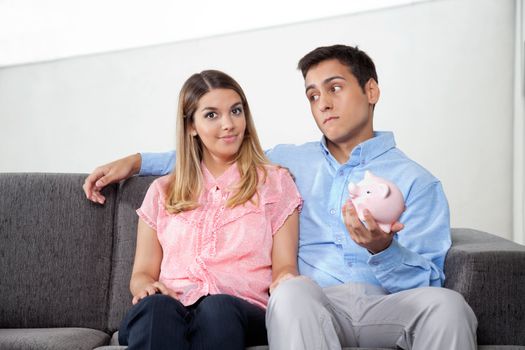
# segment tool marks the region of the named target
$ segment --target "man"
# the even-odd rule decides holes
[[[300,236],[298,262],[300,277],[284,281],[273,292],[266,312],[269,343],[272,349],[339,349],[345,346],[401,348],[406,349],[475,349],[477,321],[471,309],[459,293],[441,287],[444,281],[443,265],[446,253],[451,246],[448,205],[439,181],[396,148],[393,133],[373,131],[374,107],[380,95],[375,67],[371,59],[358,48],[336,45],[315,49],[300,60],[299,67],[305,80],[305,90],[315,121],[324,135],[321,142],[312,142],[301,145],[278,145],[266,153],[271,160],[290,169],[304,200],[300,221]],[[405,200],[406,209],[391,233],[383,232],[366,211],[364,223],[360,221],[353,206],[348,203],[347,183],[361,181],[366,169],[397,184]],[[98,168],[87,178],[84,187],[87,197],[96,202],[104,202],[100,189],[107,184],[134,174],[165,173],[173,166],[174,153],[134,155]]]

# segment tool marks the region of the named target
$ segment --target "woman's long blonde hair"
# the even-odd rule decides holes
[[[176,140],[176,162],[174,171],[170,175],[171,179],[165,204],[166,210],[172,213],[178,213],[199,207],[198,199],[203,189],[203,177],[200,165],[203,157],[203,144],[198,136],[192,136],[190,127],[193,123],[194,114],[197,108],[200,98],[207,93],[214,89],[230,89],[236,92],[241,98],[246,124],[243,140],[238,153],[234,160],[237,164],[240,175],[240,181],[233,194],[227,201],[227,207],[233,207],[254,200],[259,182],[259,170],[266,176],[265,164],[270,164],[260,145],[246,97],[241,87],[233,78],[222,72],[215,70],[206,70],[191,76],[184,84],[179,95]]]

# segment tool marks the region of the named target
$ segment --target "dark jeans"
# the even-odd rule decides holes
[[[225,294],[209,295],[200,299],[193,305],[186,307],[173,297],[157,294],[145,298],[131,308],[123,320],[119,332],[119,344],[128,346],[128,350],[143,349],[163,350],[168,349],[185,349],[198,350],[213,349],[244,350],[246,346],[267,345],[267,338],[265,324],[265,310],[242,299]]]

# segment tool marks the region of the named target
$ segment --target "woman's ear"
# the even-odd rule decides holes
[[[374,105],[378,102],[380,95],[380,90],[378,84],[375,79],[371,78],[370,78],[366,84],[365,87],[365,92],[367,96],[368,100],[370,104]]]
[[[188,127],[188,128],[190,135],[194,137],[197,136],[197,132],[195,128],[194,127],[193,123],[191,123]]]

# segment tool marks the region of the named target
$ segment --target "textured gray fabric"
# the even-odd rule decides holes
[[[477,334],[479,344],[525,344],[525,304],[523,300],[525,293],[525,247],[507,240],[483,232],[470,229],[453,229],[453,247],[449,250],[445,263],[445,287],[455,290],[462,294],[477,316],[479,324]]]
[[[117,208],[117,186],[113,185],[104,190],[108,200],[104,206],[96,205],[86,200],[81,189],[86,174],[25,174],[0,173],[0,349],[16,349],[5,344],[14,335],[22,335],[27,341],[22,349],[61,349],[55,345],[44,345],[54,339],[65,344],[70,341],[68,349],[82,348],[74,344],[88,345],[92,348],[109,343],[109,336],[95,330],[113,331],[117,329],[123,316],[130,306],[129,281],[135,247],[137,217],[134,210],[140,206],[148,186],[156,177],[135,177],[121,184],[118,194],[119,204]],[[525,247],[483,232],[466,229],[453,229],[453,245],[445,261],[446,287],[461,292],[476,313],[479,322],[478,333],[478,344],[525,344],[525,303],[521,300],[525,294]],[[480,346],[479,350],[524,350],[525,346]],[[64,329],[50,327],[84,327],[93,329],[77,331],[73,328]],[[50,328],[35,332],[34,328]],[[18,333],[15,328],[27,328]]]
[[[86,200],[81,188],[85,175],[77,174],[0,174],[0,328],[82,327],[98,329],[104,329],[106,324],[111,255],[114,207],[116,187],[111,185],[105,192],[108,199],[105,206],[96,205]]]
[[[82,328],[55,328],[49,329],[43,328],[37,329],[26,328],[22,329],[0,329],[0,349],[5,350],[89,350],[107,343],[110,337],[104,332],[92,329]]]
[[[124,350],[128,348],[126,346],[110,345],[111,346],[106,346],[98,347],[93,350]],[[350,348],[343,348],[343,350],[390,350],[392,349],[378,348],[356,348],[352,347]],[[257,346],[253,347],[249,347],[245,349],[247,350],[268,350],[268,346]],[[497,350],[497,348],[484,348],[484,350]],[[515,348],[509,348],[506,350],[519,350],[521,349]]]
[[[112,334],[111,339],[109,345],[114,345],[118,346],[119,345],[118,336],[118,331],[117,331]]]
[[[141,205],[150,184],[156,177],[133,177],[120,184],[117,201],[116,218],[112,264],[113,268],[111,278],[110,300],[108,320],[108,329],[111,333],[118,329],[121,321],[127,311],[131,306],[131,301],[132,297],[129,288],[131,273],[135,252],[136,238],[138,218],[136,211]]]
[[[480,345],[477,350],[525,350],[525,346],[503,345]],[[99,347],[93,350],[124,350],[128,348],[125,346],[112,345],[110,346],[105,346]],[[378,348],[361,348],[349,347],[347,348],[343,348],[343,350],[390,350],[392,349]],[[246,350],[268,350],[268,346],[258,346],[254,347],[250,347]]]
[[[125,346],[119,346],[118,343],[118,331],[112,335],[110,342],[110,345],[97,348],[97,349],[112,350],[122,350],[128,348]],[[248,347],[247,350],[268,350],[268,346],[255,346],[253,347]],[[382,349],[376,348],[378,349],[364,348],[357,348],[347,347],[342,349],[347,350],[352,350],[356,349],[361,350],[388,350],[386,349]],[[490,348],[486,348],[488,349],[483,349],[486,350],[494,350]]]
[[[525,346],[509,345],[480,345],[479,347],[478,345],[478,350],[525,350]]]
[[[478,350],[525,350],[525,346],[520,346],[504,345],[500,346],[494,345],[485,345],[483,346],[478,346]],[[93,350],[124,350],[128,348],[124,346],[113,346],[105,346],[99,347]],[[361,348],[349,347],[347,348],[343,348],[343,350],[391,350],[393,349],[377,348]],[[259,346],[255,347],[250,347],[245,350],[268,350],[268,346]]]

